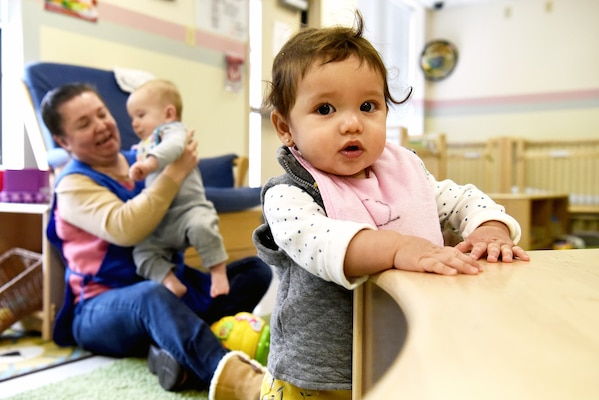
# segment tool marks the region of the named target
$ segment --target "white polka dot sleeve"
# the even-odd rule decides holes
[[[346,250],[352,238],[360,231],[364,229],[375,229],[370,225],[351,221],[337,220],[327,217],[323,209],[306,192],[299,188],[291,185],[278,185],[271,188],[265,193],[264,204],[264,216],[270,227],[275,241],[296,263],[310,272],[325,280],[334,282],[348,289],[353,289],[365,281],[367,277],[349,280],[345,276],[343,269]]]
[[[505,208],[494,201],[487,195],[475,186],[471,184],[460,185],[449,179],[437,182],[429,178],[434,186],[440,221],[448,220],[451,225],[460,232],[463,237],[470,235],[475,228],[485,222],[493,220],[503,222],[509,228],[511,239],[516,243],[521,239],[521,228],[518,222],[512,217],[505,213]]]

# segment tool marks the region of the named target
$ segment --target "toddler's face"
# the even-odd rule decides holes
[[[315,167],[325,172],[337,175],[361,178],[365,177],[365,169],[374,163],[383,151],[386,140],[386,127],[387,107],[385,102],[383,77],[367,64],[353,56],[343,61],[312,66],[298,84],[296,101],[289,114],[288,125],[288,133],[277,132],[285,145],[295,144],[303,157]],[[293,143],[285,141],[290,138]]]
[[[127,103],[127,110],[132,120],[132,127],[137,136],[142,140],[150,136],[155,129],[160,125],[168,122],[166,108],[155,98],[145,89],[141,89],[132,93],[129,97]]]

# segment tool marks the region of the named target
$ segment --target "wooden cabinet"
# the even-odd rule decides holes
[[[219,227],[226,250],[229,256],[229,262],[237,260],[246,257],[257,255],[257,250],[253,243],[252,236],[254,230],[263,222],[262,209],[258,206],[257,208],[236,212],[231,212],[219,213]],[[201,260],[194,248],[188,248],[185,253],[185,263],[192,267],[201,267]]]
[[[505,207],[507,213],[513,217],[520,223],[522,230],[522,236],[519,245],[526,250],[545,249],[552,249],[555,239],[559,236],[569,232],[568,194],[551,194],[493,193],[488,195],[495,201]]]
[[[41,328],[43,339],[50,339],[56,304],[61,304],[62,298],[62,293],[55,293],[51,291],[53,281],[57,281],[61,288],[65,268],[51,268],[52,258],[50,246],[45,233],[49,215],[49,204],[34,204],[0,203],[0,254],[12,248],[19,247],[42,254],[43,286],[43,306],[41,318],[42,322]]]

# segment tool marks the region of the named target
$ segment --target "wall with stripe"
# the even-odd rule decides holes
[[[532,139],[587,138],[599,138],[599,26],[596,19],[599,14],[599,0],[490,0],[479,5],[456,7],[429,12],[427,39],[448,39],[457,46],[459,53],[458,64],[453,73],[443,81],[427,83],[424,106],[426,131],[445,131],[450,141],[482,140],[496,136],[521,136]]]
[[[102,0],[98,2],[99,21],[91,22],[44,10],[44,2],[40,0],[22,0],[24,53],[25,62],[40,61],[68,63],[107,69],[117,67],[146,70],[158,77],[172,80],[180,88],[184,103],[183,120],[190,128],[194,128],[198,139],[200,157],[231,152],[247,154],[248,121],[247,64],[244,70],[244,85],[238,93],[225,90],[225,55],[231,53],[247,59],[247,42],[198,29],[195,25],[196,0],[160,1],[134,0],[123,1],[113,0]]]

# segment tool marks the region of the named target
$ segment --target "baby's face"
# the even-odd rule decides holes
[[[146,90],[143,88],[132,93],[129,97],[127,103],[127,110],[132,120],[132,127],[137,136],[142,140],[150,136],[158,126],[167,122],[166,108],[158,101]]]
[[[304,158],[315,167],[325,172],[337,175],[363,178],[367,167],[371,166],[383,151],[386,141],[386,126],[387,108],[384,93],[384,78],[367,64],[353,56],[343,61],[312,66],[298,84],[295,103],[288,116],[289,134],[293,142]]]

